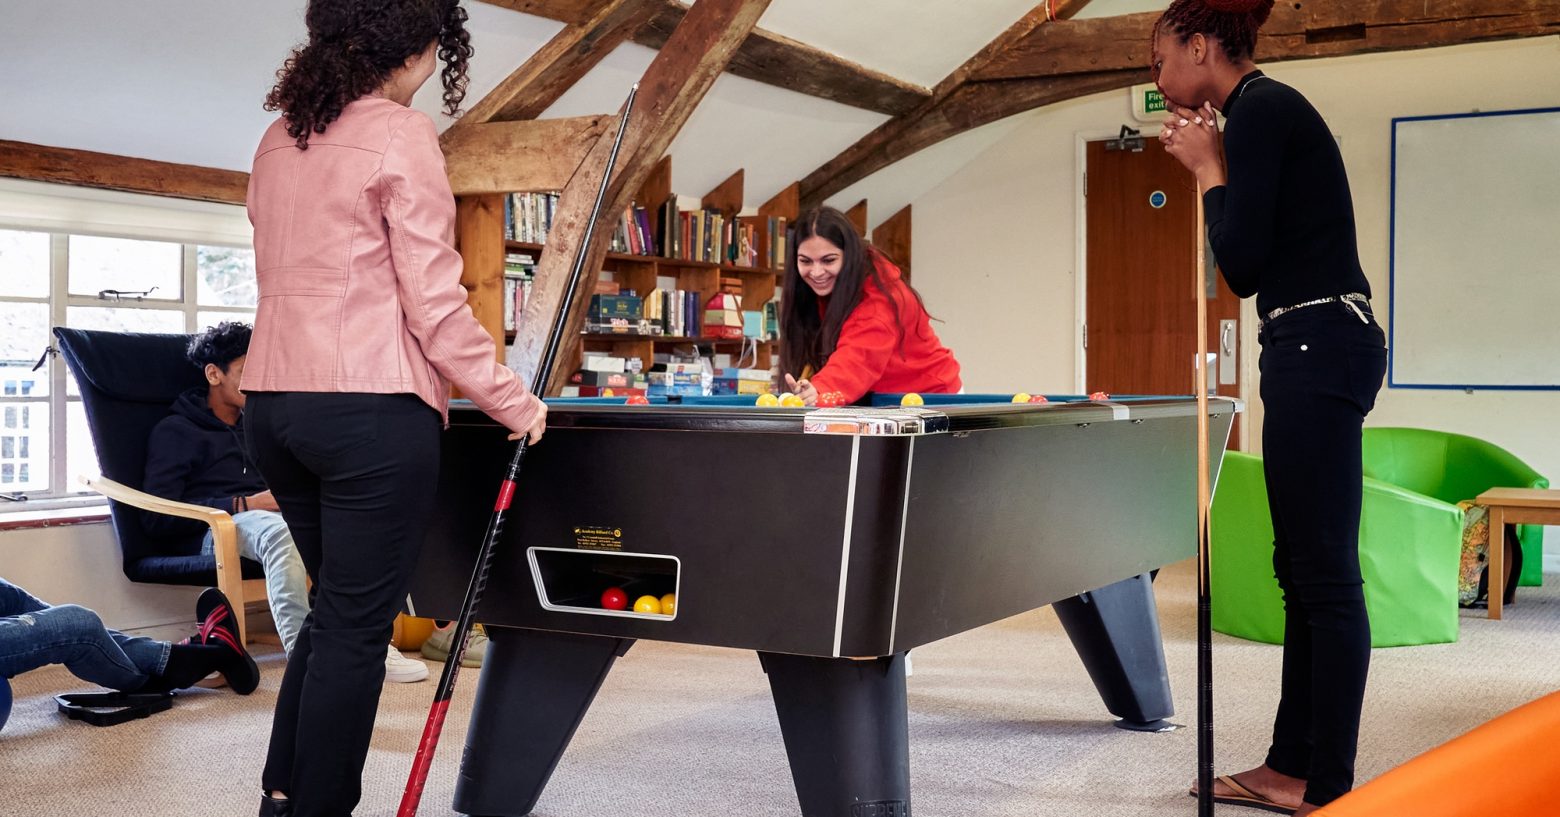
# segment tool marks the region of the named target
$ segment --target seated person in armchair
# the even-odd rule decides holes
[[[207,388],[190,388],[174,402],[169,416],[156,425],[149,440],[144,490],[157,496],[214,508],[232,513],[242,556],[262,563],[271,610],[284,650],[290,653],[310,607],[306,569],[281,513],[251,457],[244,437],[243,412],[246,396],[238,389],[252,331],[248,324],[224,322],[192,338],[188,351],[189,360],[204,372]],[[147,512],[144,525],[150,533],[171,538],[204,536],[203,551],[211,554],[214,544],[209,528],[200,521]],[[386,680],[397,682],[421,681],[428,676],[426,664],[403,657],[392,645],[387,651]]]

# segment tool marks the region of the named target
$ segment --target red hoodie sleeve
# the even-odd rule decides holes
[[[890,311],[891,306],[885,297],[865,297],[844,323],[835,349],[822,370],[810,380],[822,400],[833,394],[835,404],[848,404],[860,399],[882,378],[899,337]]]

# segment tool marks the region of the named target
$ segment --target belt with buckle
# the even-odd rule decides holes
[[[1266,324],[1287,313],[1308,307],[1330,303],[1341,303],[1352,310],[1360,319],[1364,323],[1369,324],[1369,319],[1358,304],[1364,304],[1369,307],[1369,298],[1361,293],[1347,293],[1342,295],[1326,297],[1272,310],[1258,320],[1259,333]]]

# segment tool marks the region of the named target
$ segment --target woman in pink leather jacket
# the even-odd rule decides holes
[[[452,384],[503,425],[536,441],[544,431],[546,408],[497,358],[494,343],[472,315],[459,282],[463,262],[452,246],[455,209],[433,121],[408,105],[442,60],[443,102],[452,115],[463,99],[471,49],[459,0],[310,0],[305,16],[309,40],[287,58],[265,108],[280,111],[256,150],[248,194],[260,295],[255,329],[241,385],[248,396],[246,423],[257,463],[291,530],[313,583],[313,611],[303,625],[282,680],[264,772],[261,814],[345,817],[357,803],[384,670],[384,649],[414,569],[434,496],[442,425]]]

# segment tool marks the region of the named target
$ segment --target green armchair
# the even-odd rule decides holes
[[[1462,500],[1471,500],[1492,487],[1547,488],[1550,482],[1511,453],[1491,443],[1469,436],[1417,428],[1365,428],[1363,438],[1363,462],[1365,475],[1452,506]],[[1532,586],[1542,584],[1543,526],[1521,525],[1517,529],[1523,555],[1523,568],[1518,584]]]
[[[1396,485],[1367,477],[1364,481],[1360,545],[1366,602],[1371,621],[1373,647],[1452,642],[1458,637],[1457,580],[1461,548],[1462,512],[1452,505],[1418,494]],[[1220,473],[1210,518],[1211,558],[1212,628],[1220,632],[1266,643],[1283,643],[1284,621],[1282,598],[1272,569],[1273,537],[1261,457],[1227,451]]]

